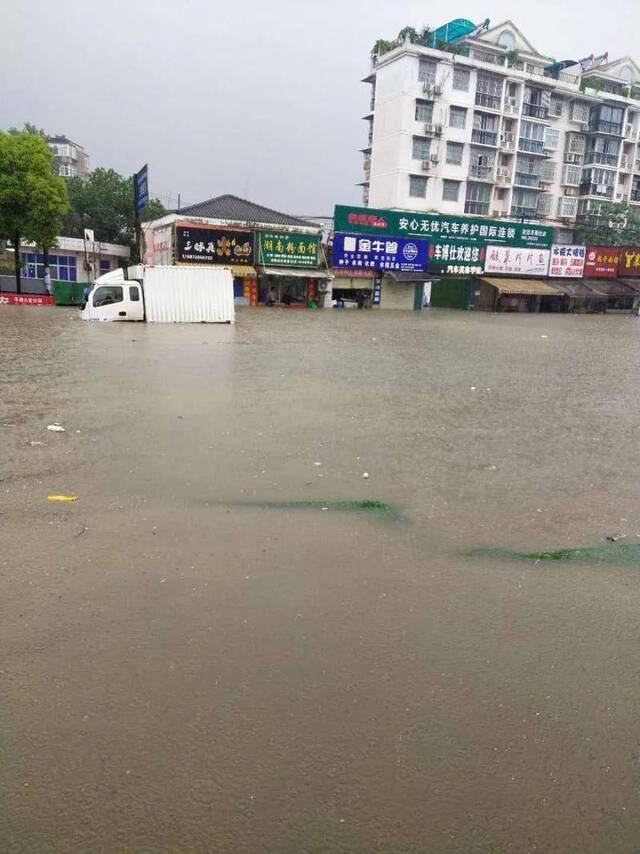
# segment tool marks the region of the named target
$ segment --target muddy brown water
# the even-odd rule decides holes
[[[0,850],[8,852],[226,852],[288,854],[456,852],[632,852],[640,849],[639,623],[640,567],[556,562],[546,565],[469,553],[485,549],[528,551],[603,544],[611,533],[640,534],[640,321],[631,317],[498,316],[436,311],[429,314],[244,310],[235,327],[83,324],[72,311],[5,307],[0,314],[0,638]],[[398,517],[295,506],[283,502],[343,502],[374,499],[395,505]],[[49,494],[77,494],[75,504],[51,504]],[[61,435],[46,431],[54,420],[67,428]]]

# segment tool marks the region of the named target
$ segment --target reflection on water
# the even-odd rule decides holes
[[[1,311],[0,488],[4,743],[6,756],[0,835],[14,851],[428,852],[550,851],[626,852],[635,849],[637,828],[637,615],[640,598],[635,558],[617,562],[607,555],[635,554],[640,538],[638,319],[628,317],[498,316],[436,311],[430,313],[241,311],[235,327],[83,324],[72,311],[12,308]],[[575,548],[570,560],[520,559]],[[50,504],[50,494],[78,495],[74,504]],[[66,426],[63,435],[45,431],[54,420]],[[625,543],[605,543],[606,536],[626,532]]]

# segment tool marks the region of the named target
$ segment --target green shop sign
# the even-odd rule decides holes
[[[269,266],[310,267],[317,267],[319,263],[320,236],[297,235],[290,233],[268,232],[261,232],[259,236],[260,252],[260,259],[263,264]]]
[[[343,232],[397,236],[409,235],[422,238],[441,245],[449,243],[465,247],[474,246],[503,245],[517,247],[548,248],[552,245],[552,228],[535,224],[518,223],[487,219],[405,211],[386,210],[336,205],[334,216],[334,232]]]

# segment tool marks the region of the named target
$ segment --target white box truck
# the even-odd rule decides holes
[[[229,268],[198,267],[147,266],[138,265],[129,268],[126,275],[121,268],[99,276],[87,297],[87,301],[80,316],[87,321],[140,321],[174,323],[233,323],[235,318],[233,284],[233,277]]]

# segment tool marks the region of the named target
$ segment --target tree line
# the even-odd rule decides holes
[[[47,142],[45,131],[27,123],[22,129],[11,128],[6,132],[0,131],[0,241],[10,241],[14,248],[14,268],[17,292],[21,290],[20,240],[32,241],[43,251],[45,275],[48,271],[48,257],[58,235],[83,239],[85,228],[93,229],[96,241],[125,244],[135,252],[135,215],[132,180],[111,169],[97,168],[85,178],[75,177],[64,179],[58,176],[56,159]],[[144,221],[163,216],[167,211],[158,199],[151,199],[140,218]]]

